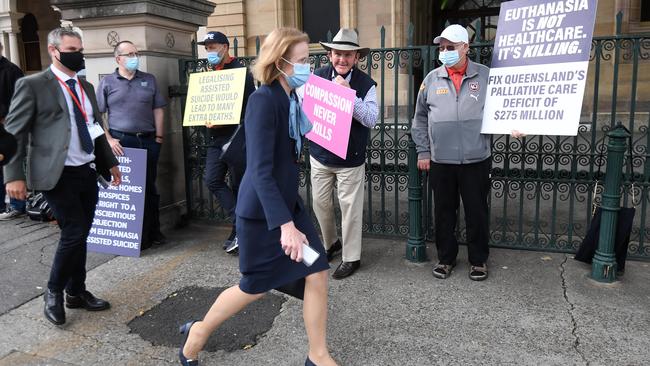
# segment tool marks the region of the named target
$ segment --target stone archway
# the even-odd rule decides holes
[[[40,53],[40,43],[38,32],[38,23],[36,18],[33,14],[28,13],[21,19],[20,23],[22,46],[22,52],[24,63],[23,69],[25,72],[36,71],[40,71],[42,68]]]
[[[496,25],[500,8],[500,4],[505,0],[412,0],[411,7],[412,21],[415,27],[414,42],[417,44],[430,44],[433,38],[443,30],[448,23],[456,23],[467,27],[470,33],[471,42],[473,39],[474,34],[479,31],[478,26],[480,20],[480,30],[483,40],[490,40],[494,38],[496,30]]]

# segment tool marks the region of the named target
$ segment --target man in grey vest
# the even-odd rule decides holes
[[[46,319],[56,325],[65,324],[64,297],[68,308],[81,308],[91,311],[107,310],[110,306],[107,301],[97,298],[86,289],[86,242],[93,221],[98,195],[97,174],[109,180],[113,177],[113,186],[120,183],[121,175],[117,167],[118,163],[112,152],[100,123],[101,119],[92,85],[77,76],[77,72],[84,68],[83,46],[80,34],[69,28],[56,28],[48,34],[48,51],[53,64],[45,71],[19,79],[16,88],[5,123],[7,131],[13,134],[17,141],[17,152],[13,160],[3,168],[7,194],[12,198],[25,199],[27,188],[37,191],[42,191],[56,218],[61,231],[60,239],[54,258],[44,298],[45,304],[44,312]]]

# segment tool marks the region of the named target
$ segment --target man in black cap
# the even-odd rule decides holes
[[[245,168],[245,154],[241,154],[241,161],[236,164],[228,163],[221,158],[223,146],[227,143],[237,128],[237,125],[218,125],[207,123],[206,127],[208,128],[210,144],[207,151],[204,181],[210,191],[218,200],[221,206],[229,215],[233,224],[231,233],[224,245],[224,249],[229,253],[237,253],[238,247],[235,225],[235,209],[237,190]],[[203,41],[197,43],[205,46],[209,66],[208,71],[223,70],[244,67],[246,66],[236,58],[229,55],[229,39],[221,32],[211,31],[206,34]],[[251,74],[247,72],[244,91],[241,119],[243,121],[245,111],[248,98],[255,89],[254,82]],[[226,174],[230,172],[231,188],[226,182]]]

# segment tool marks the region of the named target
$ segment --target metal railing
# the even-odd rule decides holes
[[[490,198],[490,245],[501,247],[566,252],[575,252],[590,224],[592,208],[595,180],[604,178],[605,164],[600,154],[606,147],[606,134],[620,121],[632,132],[633,169],[624,171],[622,191],[623,205],[630,202],[630,176],[635,175],[635,195],[640,198],[630,243],[630,257],[650,258],[649,232],[647,225],[649,194],[650,161],[648,151],[650,144],[650,94],[638,92],[643,80],[650,80],[650,35],[629,35],[619,33],[622,14],[618,14],[619,30],[615,36],[594,37],[580,128],[577,136],[530,136],[518,140],[506,135],[492,135],[492,188]],[[381,46],[360,61],[359,68],[378,82],[379,121],[371,133],[366,160],[366,193],[363,230],[369,234],[409,237],[409,243],[419,236],[431,241],[435,231],[432,217],[433,205],[426,175],[409,169],[409,131],[420,81],[436,66],[437,50],[433,45],[411,46],[412,25],[408,30],[409,47],[385,48],[385,28],[380,29]],[[202,182],[207,143],[205,127],[184,128],[187,195],[191,215],[223,221],[225,216]],[[470,47],[470,56],[474,61],[490,65],[493,44],[483,41],[477,34],[476,41]],[[179,97],[183,97],[188,73],[207,70],[207,60],[180,60],[181,84]],[[311,207],[311,188],[309,180],[309,163],[307,158],[300,175],[302,192],[307,205]],[[314,69],[328,62],[325,52],[309,56]],[[458,234],[461,242],[466,238],[461,208],[458,214]],[[249,66],[255,57],[240,57]],[[237,39],[231,48],[237,51]],[[409,215],[409,196],[412,207]]]

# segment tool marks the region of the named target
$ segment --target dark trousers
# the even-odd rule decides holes
[[[0,192],[0,212],[4,212],[6,209],[6,205],[5,201],[6,197],[6,191],[4,183],[3,170],[1,166],[0,168],[0,183],[1,187]]]
[[[211,146],[207,148],[206,162],[204,178],[204,182],[209,190],[218,200],[220,205],[229,215],[234,224],[235,220],[235,213],[236,199],[239,186],[243,173],[241,168],[229,165],[220,158],[223,146],[229,139],[225,137],[221,138],[216,138],[212,137]],[[229,187],[226,181],[227,172],[230,172],[230,180],[231,186]]]
[[[123,147],[143,149],[147,150],[147,171],[145,191],[145,199],[143,220],[142,241],[143,247],[148,247],[151,239],[158,237],[160,230],[159,210],[160,198],[156,185],[157,173],[157,166],[160,154],[161,145],[155,141],[155,134],[146,137],[129,135],[111,129],[110,133],[112,137],[118,139]]]
[[[459,206],[459,194],[463,201],[469,261],[471,265],[480,265],[486,262],[489,254],[488,197],[490,186],[490,175],[491,159],[489,158],[481,162],[472,164],[440,164],[431,162],[430,173],[430,181],[433,192],[435,211],[435,235],[439,261],[443,264],[451,264],[456,259],[458,252],[458,244],[455,234],[457,214]]]
[[[68,294],[76,295],[85,290],[86,268],[86,248],[87,238],[93,222],[98,195],[98,189],[95,171],[88,164],[78,167],[65,167],[59,181],[52,190],[43,193],[53,212],[61,231],[60,240],[54,258],[48,283],[48,287],[51,291],[60,292],[65,289]]]

